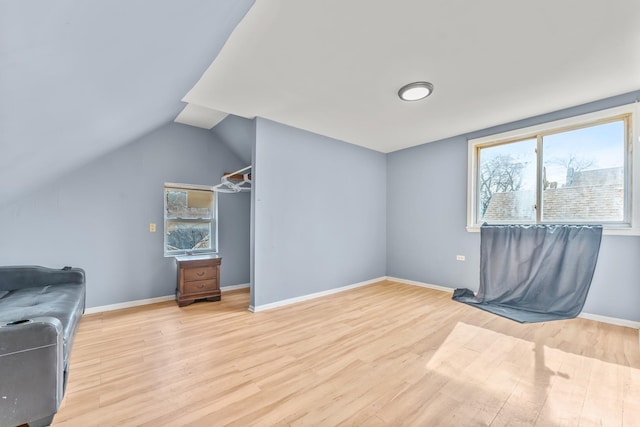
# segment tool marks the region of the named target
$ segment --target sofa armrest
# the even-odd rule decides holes
[[[62,324],[58,319],[50,317],[39,317],[34,319],[16,321],[8,323],[0,322],[0,426],[21,424],[51,416],[56,413],[63,397],[63,341]]]
[[[83,269],[79,268],[70,268],[56,269],[39,266],[4,266],[0,268],[0,291],[6,291],[47,285],[70,284],[76,283],[79,284],[85,283],[85,273]]]

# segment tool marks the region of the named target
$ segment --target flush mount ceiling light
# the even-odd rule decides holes
[[[433,91],[433,85],[428,82],[414,82],[404,86],[398,91],[398,95],[402,100],[407,101],[414,101],[423,99],[429,96]]]

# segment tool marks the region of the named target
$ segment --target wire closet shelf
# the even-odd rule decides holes
[[[235,193],[251,191],[252,185],[252,178],[249,172],[252,167],[251,165],[231,173],[226,174],[225,173],[221,179],[221,183],[213,187],[214,191],[222,193]]]

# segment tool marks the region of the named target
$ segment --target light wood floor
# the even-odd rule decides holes
[[[376,284],[257,314],[247,311],[249,294],[246,290],[224,293],[222,303],[201,302],[181,309],[173,302],[84,316],[72,352],[70,377],[64,403],[54,421],[54,426],[178,426],[183,425],[206,426],[339,425],[490,426],[640,426],[640,356],[637,331],[582,319],[522,325],[449,300],[451,294],[392,282]]]

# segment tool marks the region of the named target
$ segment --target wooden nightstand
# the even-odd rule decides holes
[[[176,302],[180,307],[188,305],[200,299],[205,299],[209,301],[220,301],[221,297],[220,284],[220,272],[221,258],[217,255],[209,255],[200,255],[180,256],[176,257],[177,267],[177,277]]]

